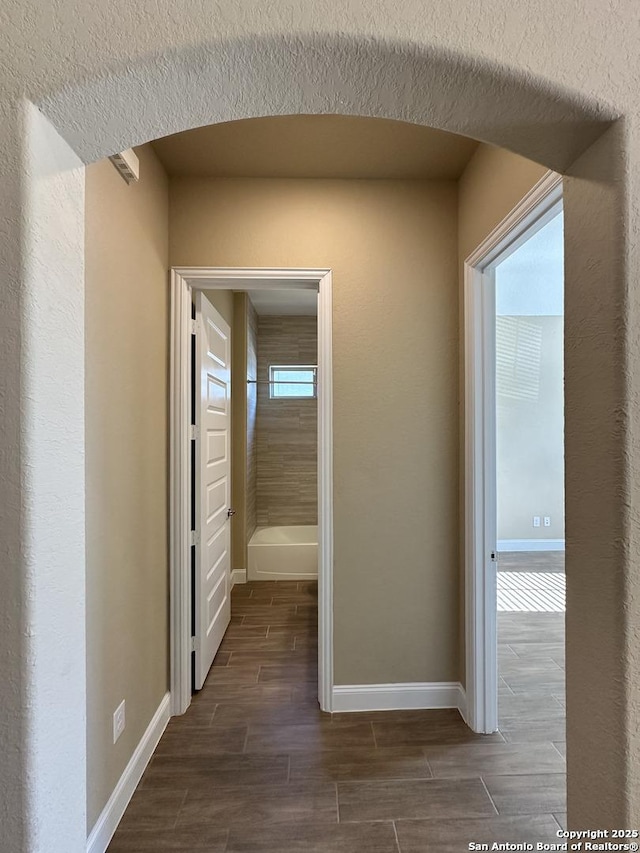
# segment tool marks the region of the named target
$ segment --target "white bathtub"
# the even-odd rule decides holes
[[[313,579],[318,577],[318,529],[316,525],[299,525],[294,526],[260,527],[256,529],[248,545],[248,580],[270,580]]]

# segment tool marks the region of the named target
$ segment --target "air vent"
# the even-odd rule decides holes
[[[123,178],[128,184],[139,181],[139,160],[133,149],[127,149],[126,151],[120,152],[109,157],[109,158]]]

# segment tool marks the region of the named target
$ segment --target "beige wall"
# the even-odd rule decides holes
[[[449,182],[176,179],[171,182],[170,261],[177,265],[282,266],[331,267],[334,272],[333,346],[334,350],[335,671],[337,684],[453,680],[458,678],[457,471],[457,387],[456,184]]]
[[[258,323],[258,380],[257,433],[257,522],[259,526],[290,525],[317,525],[318,500],[317,489],[317,399],[275,399],[270,397],[269,365],[317,365],[317,316],[262,316]]]
[[[166,176],[150,147],[137,149],[141,164],[141,182],[127,186],[109,161],[89,166],[86,174],[86,496],[88,829],[100,814],[168,687],[167,451],[168,359],[168,196]],[[126,699],[126,728],[116,745],[112,741],[112,715],[121,700]]]
[[[247,483],[246,522],[245,532],[248,543],[258,524],[257,513],[257,488],[258,466],[257,422],[258,387],[255,383],[258,377],[258,316],[250,298],[247,295],[246,374],[246,380],[252,380],[251,384],[246,384],[247,413],[246,422],[246,461]],[[248,568],[248,562],[244,562],[244,568]]]
[[[244,380],[247,368],[247,304],[248,298],[246,293],[236,292],[233,296],[233,320],[232,335],[231,406],[232,415],[231,426],[231,501],[236,513],[231,520],[231,569],[246,569],[247,561],[246,517],[247,513],[247,386]]]
[[[248,294],[244,292],[235,292],[233,296],[232,365],[232,503],[236,513],[232,520],[232,568],[246,571],[248,566],[247,544],[256,527],[256,474],[257,470],[256,425],[257,388],[255,384],[248,384],[247,379],[255,380],[257,373],[257,316]]]
[[[213,306],[220,314],[229,325],[233,333],[234,315],[234,294],[232,290],[211,290],[206,293],[208,299]]]
[[[531,161],[503,149],[481,144],[476,151],[459,180],[458,237],[460,268],[468,256],[507,215],[526,194],[545,174],[547,169]]]

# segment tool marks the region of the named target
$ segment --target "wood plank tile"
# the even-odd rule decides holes
[[[211,685],[204,696],[198,697],[201,703],[207,702],[214,704],[229,702],[259,702],[276,699],[290,699],[292,695],[292,684],[264,683],[230,683],[226,682]]]
[[[212,668],[207,676],[204,687],[206,688],[214,685],[225,684],[249,684],[257,682],[260,667],[259,664],[248,664],[246,663],[242,666]]]
[[[559,657],[563,658],[565,653],[564,643],[548,643],[543,639],[534,643],[519,643],[515,642],[510,644],[509,649],[510,647],[517,658],[530,660],[551,659]]]
[[[418,747],[398,747],[389,749],[353,748],[312,753],[306,752],[292,752],[290,756],[290,779],[292,783],[299,781],[330,781],[423,779],[432,777],[431,769],[422,749]]]
[[[149,853],[167,851],[175,853],[226,853],[229,830],[214,827],[201,827],[196,830],[182,828],[178,831],[172,830],[140,830],[124,831],[118,830],[108,848],[108,853]]]
[[[224,652],[238,653],[236,652],[260,652],[293,651],[293,638],[283,635],[274,635],[270,637],[238,637],[226,638],[222,641],[221,648]]]
[[[468,728],[462,718],[439,722],[389,722],[373,723],[376,742],[379,747],[410,745],[435,745],[442,744],[482,742],[486,743],[495,742],[504,742],[504,738],[499,733],[488,735],[480,735],[473,732]]]
[[[274,786],[217,788],[214,793],[206,793],[190,790],[179,813],[176,828],[184,826],[216,825],[222,827],[240,827],[260,829],[269,826],[303,823],[337,823],[337,809],[335,788],[334,784],[300,784],[295,786]]]
[[[214,755],[222,753],[243,753],[247,732],[247,725],[211,725],[206,727],[168,727],[160,741],[156,750],[156,755],[176,755],[180,756],[195,755]]]
[[[566,726],[564,718],[541,720],[533,720],[529,721],[516,718],[501,719],[500,730],[507,743],[519,744],[553,742],[561,742],[566,740]]]
[[[231,828],[226,853],[398,853],[392,822],[375,822],[377,823],[299,825],[262,829]]]
[[[254,603],[253,601],[242,598],[233,604],[233,610],[235,615],[251,615],[252,617],[261,616],[275,619],[281,617],[296,615],[296,604],[291,604],[273,605],[260,602]]]
[[[258,683],[298,684],[301,682],[310,682],[317,683],[318,677],[317,663],[305,665],[269,665],[261,666],[258,678]]]
[[[259,581],[248,581],[244,586],[251,591],[251,598],[257,598],[268,593],[272,595],[279,592],[294,592],[298,591],[300,582],[296,580],[261,580]]]
[[[506,815],[546,814],[566,811],[566,789],[565,774],[547,774],[508,776],[502,775],[496,776],[486,775],[483,779],[499,813]]]
[[[262,853],[399,853],[391,820],[397,820],[402,853],[446,853],[465,848],[466,831],[492,840],[508,829],[508,840],[544,832],[564,813],[564,690],[549,683],[561,675],[563,614],[500,614],[500,634],[511,641],[501,646],[503,668],[500,697],[501,732],[488,737],[471,733],[456,710],[323,715],[317,704],[317,583],[290,582],[250,583],[232,593],[237,611],[211,674],[186,715],[172,720],[141,782],[123,826],[114,839],[113,852],[163,850],[223,853]],[[499,809],[506,813],[499,816],[482,780],[486,778]],[[521,683],[527,692],[512,694],[509,682]]]
[[[263,724],[272,726],[285,725],[302,725],[315,724],[323,721],[327,724],[331,724],[331,716],[321,711],[317,702],[293,702],[288,698],[283,701],[266,700],[260,703],[221,703],[217,705],[214,717],[215,723],[244,724]]]
[[[426,747],[425,754],[435,778],[459,778],[483,776],[487,774],[498,775],[565,772],[564,760],[550,742],[545,743],[517,745],[508,743],[500,744],[484,744],[452,745],[445,747]]]
[[[290,645],[287,650],[264,651],[260,650],[252,651],[234,651],[229,662],[229,667],[246,666],[249,661],[253,661],[261,666],[278,665],[282,664],[292,666],[313,666],[317,668],[317,652],[310,655],[306,649],[294,650],[293,645],[293,636],[287,641]]]
[[[410,710],[347,712],[337,712],[331,715],[334,721],[344,721],[355,720],[376,723],[392,723],[400,725],[407,723],[421,723],[426,726],[457,725],[463,722],[458,709],[416,709]]]
[[[295,612],[279,613],[256,613],[249,611],[243,616],[243,625],[252,626],[264,626],[269,627],[269,637],[273,634],[276,628],[280,626],[300,631],[312,628],[317,631],[317,619],[307,614],[296,614]]]
[[[552,695],[565,690],[565,676],[563,671],[558,668],[557,673],[548,670],[544,674],[540,673],[526,673],[510,675],[505,676],[505,681],[515,695],[530,693],[534,691],[538,694],[545,694]]]
[[[339,750],[361,747],[367,747],[374,751],[375,745],[371,724],[353,722],[335,723],[320,721],[314,724],[297,725],[273,724],[268,725],[250,723],[246,743],[246,753],[252,753]]]
[[[210,791],[219,787],[252,786],[264,785],[269,787],[286,784],[289,772],[289,759],[287,755],[269,755],[222,754],[214,756],[190,755],[179,756],[171,755],[155,755],[143,778],[143,788],[184,788],[183,795],[187,789],[205,790]]]
[[[551,814],[542,816],[512,817],[493,817],[478,819],[432,820],[402,820],[395,822],[401,853],[459,853],[464,850],[468,850],[470,842],[491,844],[495,842],[530,843],[558,841],[556,834],[558,828]]]
[[[526,720],[564,719],[565,712],[551,694],[525,693],[511,696],[506,694],[499,697],[499,714],[501,720],[509,718],[516,722]]]
[[[294,603],[297,605],[307,606],[317,611],[318,603],[317,589],[312,592],[310,591],[304,592],[300,591],[292,592],[274,592],[272,599],[272,604],[285,604]]]
[[[268,626],[254,626],[240,624],[236,625],[230,625],[225,634],[225,639],[252,637],[259,637],[266,638],[268,629]]]
[[[511,677],[515,675],[540,676],[545,677],[548,675],[562,679],[563,671],[553,659],[549,657],[542,656],[528,657],[519,657],[501,661],[499,669],[501,677],[508,683]]]
[[[201,728],[209,726],[211,724],[216,708],[216,704],[211,702],[205,702],[203,703],[193,703],[189,708],[185,714],[172,718],[170,722],[173,728],[177,729],[194,727]]]
[[[127,808],[119,827],[122,832],[143,829],[156,831],[168,829],[173,829],[187,793],[187,789],[157,790],[145,787],[136,790]]]
[[[496,812],[480,779],[451,780],[431,779],[429,780],[345,782],[338,783],[338,797],[340,821],[397,820],[415,818],[473,817],[494,816]]]

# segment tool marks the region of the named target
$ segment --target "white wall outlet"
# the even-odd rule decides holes
[[[541,525],[541,517],[537,516],[533,516],[533,527],[538,529]]]
[[[543,520],[544,527],[550,527],[551,525],[551,517],[547,516],[545,516]]]
[[[113,743],[115,744],[124,730],[125,728],[125,700],[123,700],[113,714]]]

